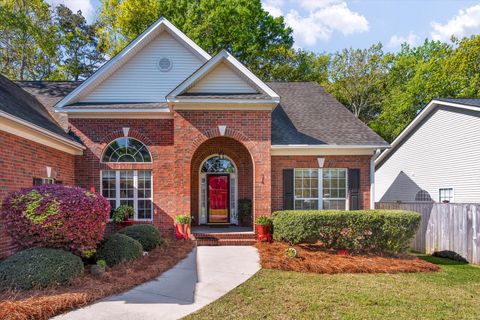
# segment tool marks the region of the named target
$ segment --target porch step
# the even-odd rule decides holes
[[[192,236],[193,240],[196,240],[198,246],[218,246],[245,245],[254,245],[256,241],[256,235],[252,232],[225,233],[211,233],[193,233]]]
[[[198,239],[196,240],[197,246],[251,246],[255,244],[257,240],[253,239],[225,239],[205,238],[201,238],[203,239]]]

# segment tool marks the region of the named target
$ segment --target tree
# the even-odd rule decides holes
[[[13,79],[28,80],[35,80],[48,78],[55,72],[55,67],[58,62],[57,48],[58,40],[49,5],[43,0],[0,0],[0,72]]]
[[[332,94],[359,118],[363,121],[367,123],[373,120],[380,111],[381,101],[380,96],[385,78],[388,70],[385,61],[381,43],[379,43],[367,49],[346,49],[333,55],[330,67],[330,83],[327,87]]]
[[[269,66],[275,65],[279,59],[283,61],[285,56],[280,55],[293,47],[292,29],[286,26],[282,17],[272,17],[262,7],[260,0],[199,0],[195,1],[185,0],[103,0],[100,16],[100,24],[99,33],[101,50],[110,55],[117,53],[122,48],[161,16],[165,17],[205,50],[213,55],[224,49],[231,53],[261,78],[268,80],[271,75],[267,72]]]
[[[58,35],[61,40],[61,50],[62,54],[61,65],[61,70],[65,78],[77,81],[81,78],[83,79],[91,75],[104,60],[103,56],[96,48],[98,44],[96,33],[96,24],[91,25],[87,24],[86,20],[83,16],[81,11],[74,13],[67,7],[62,4],[56,7],[56,24],[58,27]]]

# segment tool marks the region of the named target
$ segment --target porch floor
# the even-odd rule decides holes
[[[235,234],[239,233],[250,234],[248,233],[254,234],[253,227],[228,226],[193,226],[192,229],[192,233],[195,234],[218,234],[235,233]]]

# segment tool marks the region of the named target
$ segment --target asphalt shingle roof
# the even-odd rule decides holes
[[[340,103],[330,95],[320,86],[313,82],[266,82],[280,96],[281,102],[272,113],[272,145],[300,144],[319,145],[370,145],[389,146],[386,142],[358,119]],[[38,82],[20,82],[19,85],[50,107],[57,103],[60,99],[76,88],[81,82]],[[142,104],[121,104],[121,107],[140,107]],[[85,104],[76,104],[68,107],[73,108],[81,106],[85,107]],[[106,104],[99,104],[91,103],[90,106],[97,106]],[[237,95],[228,95],[224,97],[232,98]],[[117,104],[109,104],[109,107],[115,107]],[[206,98],[204,95],[196,97]]]
[[[437,99],[433,99],[436,100],[446,102],[454,103],[471,106],[480,107],[480,98],[441,98]]]
[[[38,126],[51,132],[68,139],[75,141],[72,137],[65,132],[55,121],[50,115],[43,105],[33,96],[24,90],[15,83],[0,74],[0,110],[11,115]]]
[[[347,109],[320,86],[313,82],[270,82],[266,83],[281,97],[281,101],[272,114],[272,145],[298,144],[327,145],[365,145],[388,146],[388,143],[357,118]]]

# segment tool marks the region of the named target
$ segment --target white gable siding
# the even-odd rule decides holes
[[[258,92],[234,71],[222,62],[213,70],[200,79],[198,81],[195,85],[190,88],[187,92],[192,93],[254,93]]]
[[[428,192],[434,201],[439,201],[439,188],[454,188],[454,202],[471,202],[480,203],[480,112],[462,110],[452,107],[441,107],[435,111],[408,137],[404,141],[376,171],[375,201],[414,201],[418,191],[422,189]]]
[[[128,61],[118,70],[93,90],[85,96],[79,99],[80,102],[157,102],[165,100],[165,96],[203,64],[200,58],[193,53],[169,34],[170,33],[163,31],[144,48]],[[161,72],[157,66],[158,62],[161,57],[165,57],[170,58],[173,62],[173,68],[168,72]]]

